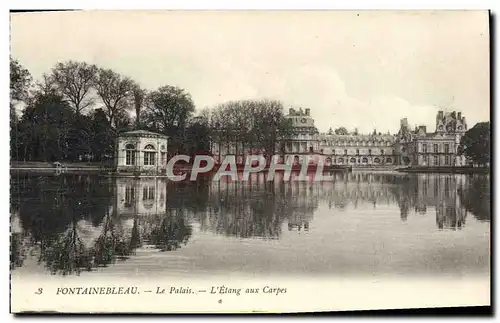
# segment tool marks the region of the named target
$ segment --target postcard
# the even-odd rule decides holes
[[[296,313],[483,306],[491,306],[490,43],[489,11],[195,11],[81,11],[11,12],[10,105],[10,245],[11,313]]]

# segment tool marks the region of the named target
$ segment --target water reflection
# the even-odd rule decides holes
[[[188,243],[193,234],[193,224],[197,223],[201,231],[237,238],[280,239],[284,230],[294,234],[304,232],[314,235],[311,225],[320,207],[332,212],[342,212],[350,208],[373,209],[383,206],[398,205],[401,221],[410,221],[408,217],[435,213],[437,228],[455,230],[464,228],[468,211],[479,221],[490,221],[490,189],[489,176],[441,175],[415,175],[362,173],[336,173],[331,181],[325,182],[298,181],[284,182],[279,177],[273,182],[267,182],[265,174],[253,175],[248,182],[232,181],[226,177],[217,182],[204,178],[197,182],[175,183],[156,178],[121,178],[115,179],[86,176],[12,176],[11,181],[11,269],[23,266],[28,258],[35,259],[52,273],[66,275],[89,271],[128,259],[141,248],[162,252],[179,250]]]

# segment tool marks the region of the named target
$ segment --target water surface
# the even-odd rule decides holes
[[[258,277],[291,275],[308,277],[361,275],[398,277],[412,275],[459,277],[470,275],[489,276],[490,256],[490,177],[483,175],[393,174],[375,173],[339,173],[329,182],[266,182],[263,174],[253,176],[249,182],[213,181],[208,179],[187,183],[176,183],[156,178],[133,179],[75,175],[31,176],[13,172],[11,179],[11,270],[15,275],[114,276],[181,277],[239,273]]]

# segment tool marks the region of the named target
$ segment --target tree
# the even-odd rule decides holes
[[[11,103],[14,101],[26,101],[29,96],[29,92],[32,84],[33,79],[29,71],[21,65],[18,61],[11,58],[10,61],[10,97]]]
[[[32,101],[27,107],[24,112],[19,125],[19,146],[15,148],[22,150],[19,154],[23,155],[24,159],[42,161],[53,161],[66,158],[68,154],[68,136],[73,115],[72,110],[63,98],[58,94],[53,92],[51,93],[37,93]]]
[[[327,134],[330,135],[334,134],[333,133],[333,129],[330,127]]]
[[[10,59],[10,152],[11,158],[17,156],[19,144],[19,119],[16,110],[16,105],[20,103],[28,103],[33,79],[29,71],[22,66],[17,60]]]
[[[129,78],[121,75],[109,69],[102,69],[102,68],[97,71],[94,83],[98,95],[101,99],[105,107],[104,111],[107,117],[110,126],[116,127],[115,118],[119,115],[121,110],[127,109],[131,108],[127,101],[131,98],[132,92],[136,84]]]
[[[345,127],[342,127],[335,129],[335,134],[338,135],[348,135],[348,132],[346,128]]]
[[[476,164],[484,166],[489,165],[490,161],[490,122],[482,122],[476,124],[473,128],[469,129],[461,139],[460,144],[458,148],[458,153],[463,154],[471,161]]]
[[[90,91],[94,83],[96,74],[98,69],[95,65],[90,65],[84,62],[69,61],[56,64],[49,76],[65,99],[69,102],[77,115],[81,114],[82,110],[83,110],[93,103],[92,98],[89,98]]]
[[[149,129],[163,133],[167,135],[171,138],[169,145],[172,149],[172,153],[181,152],[184,141],[186,125],[188,120],[195,111],[195,106],[189,93],[183,89],[175,86],[166,85],[161,87],[154,91],[150,92],[147,97],[146,108],[144,112],[143,117]]]
[[[135,127],[139,128],[141,124],[141,113],[146,95],[147,95],[147,91],[143,89],[141,89],[139,85],[135,85],[132,90],[134,102],[135,114],[136,112]]]
[[[291,120],[285,118],[284,114],[283,105],[280,101],[270,100],[244,100],[242,101],[232,101],[221,104],[215,107],[212,113],[210,122],[211,134],[212,139],[222,147],[229,149],[234,146],[234,154],[238,155],[245,152],[248,148],[266,152],[268,158],[275,153],[278,143],[282,143],[296,134],[295,128],[291,125]],[[282,146],[277,148],[281,150]]]
[[[107,118],[105,112],[101,109],[96,109],[91,116],[91,120],[90,133],[92,134],[91,143],[91,150],[93,155],[95,159],[99,161],[103,159],[107,156],[113,156],[114,152],[114,140],[116,132],[111,128],[109,127]]]
[[[209,122],[208,118],[203,116],[199,116],[192,119],[186,129],[186,148],[187,152],[191,155],[198,153],[205,152],[210,150],[210,133]]]

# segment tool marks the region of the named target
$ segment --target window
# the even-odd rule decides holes
[[[128,186],[125,190],[125,207],[131,207],[135,201],[135,188],[133,187]]]
[[[343,158],[340,158],[337,160],[339,164],[342,164],[343,162]]]
[[[388,163],[392,163],[392,159],[391,158],[387,158],[386,161]]]
[[[144,165],[149,166],[147,165],[151,166],[155,165],[156,156],[156,152],[154,150],[154,146],[152,145],[146,145],[144,149]]]
[[[369,160],[365,157],[366,158],[362,158],[362,162],[365,163],[369,162],[367,161]]]
[[[125,148],[126,150],[126,165],[135,165],[136,156],[135,145],[131,144],[127,144]]]
[[[355,163],[356,161],[356,159],[355,158],[351,158],[350,161],[351,163]]]
[[[436,144],[433,145],[434,153],[438,153],[438,145]],[[437,157],[436,155],[435,157]]]
[[[450,161],[450,156],[449,155],[445,155],[445,165],[449,165]]]
[[[422,144],[422,147],[423,153],[427,153],[427,144]]]
[[[438,165],[438,156],[435,156],[433,157],[434,161],[434,165]],[[437,146],[436,144],[435,146]]]
[[[356,154],[359,155],[359,149],[356,149]]]
[[[145,186],[143,189],[143,204],[146,209],[150,209],[153,207],[155,198],[155,187],[153,186]]]
[[[444,151],[445,153],[449,153],[450,144],[449,146],[449,144],[445,144],[444,147]]]
[[[368,149],[368,153],[370,156],[372,152],[371,149]]]
[[[379,162],[380,164],[380,158],[376,157],[374,160],[374,162],[378,164]]]
[[[381,155],[384,155],[384,149],[381,149]]]
[[[344,149],[344,155],[347,155],[347,149]]]

